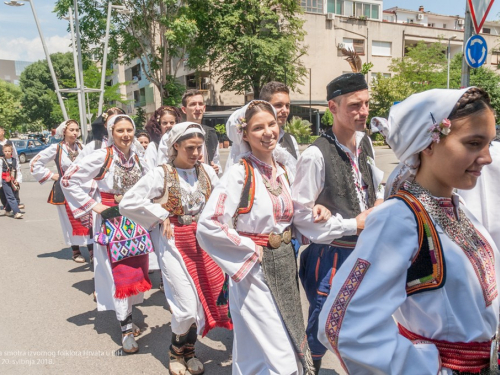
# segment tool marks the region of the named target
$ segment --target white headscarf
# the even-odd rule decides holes
[[[232,142],[229,156],[226,165],[225,171],[228,171],[231,166],[238,163],[244,157],[248,156],[251,152],[250,146],[243,138],[243,132],[241,127],[241,123],[244,118],[249,105],[256,101],[252,101],[241,108],[237,110],[231,115],[226,123],[226,133],[228,137]],[[273,151],[273,156],[275,160],[285,165],[289,177],[292,182],[296,172],[296,166],[297,160],[283,147],[278,143]],[[280,130],[278,142],[284,135],[284,131]],[[276,111],[273,106],[269,103],[271,108],[273,109],[274,116],[276,119]],[[262,100],[257,100],[258,102]]]
[[[372,130],[381,132],[399,160],[399,164],[391,174],[388,179],[385,191],[386,198],[398,190],[402,183],[407,180],[412,181],[416,175],[420,164],[420,152],[427,148],[432,142],[432,134],[429,130],[435,124],[439,124],[448,117],[456,104],[463,94],[471,88],[461,89],[462,90],[440,89],[435,89],[412,95],[405,100],[391,107],[388,120],[376,117],[371,120]]]
[[[117,114],[119,115],[114,115],[108,118],[107,122],[107,126],[106,126],[108,134],[108,138],[107,145],[110,146],[114,144],[114,141],[112,133],[116,122],[118,118],[122,118],[124,117],[129,119],[133,126],[134,133],[135,135],[136,128],[135,124],[133,120],[130,116],[122,114]],[[131,148],[132,150],[140,155],[144,154],[144,148],[140,143],[135,136],[134,136]]]
[[[205,131],[201,125],[193,122],[183,122],[181,123],[175,124],[171,130],[163,135],[159,145],[158,151],[157,164],[159,166],[166,163],[171,160],[175,157],[175,149],[173,146],[178,140],[182,136],[193,133],[199,133],[205,136]]]
[[[68,125],[73,122],[77,124],[79,128],[79,125],[77,121],[70,119],[67,120],[62,122],[57,128],[55,133],[55,137],[58,139],[64,140],[64,133]]]

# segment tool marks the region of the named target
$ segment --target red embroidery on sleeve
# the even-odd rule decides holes
[[[229,232],[229,228],[227,224],[224,224],[219,221],[219,218],[224,215],[224,211],[225,201],[227,198],[227,194],[221,193],[218,200],[214,214],[211,219],[216,226],[218,226],[235,245],[240,245],[241,241],[240,237],[236,235]]]
[[[63,177],[61,182],[62,186],[67,187],[69,186],[69,181],[74,174],[80,169],[80,167],[76,165],[73,165],[67,172]]]

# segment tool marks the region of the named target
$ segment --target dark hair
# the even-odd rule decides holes
[[[205,136],[201,133],[197,132],[193,132],[182,136],[174,143],[179,144],[180,144],[184,141],[189,139],[198,138],[205,140]]]
[[[136,138],[143,137],[149,138],[148,139],[150,142],[151,140],[150,135],[146,132],[142,131],[136,134]]]
[[[285,93],[289,95],[290,91],[288,87],[283,83],[276,81],[271,81],[263,86],[260,92],[260,99],[269,102],[272,98],[272,96],[276,93]]]
[[[199,90],[195,89],[190,89],[185,92],[182,97],[182,103],[183,107],[186,107],[188,98],[195,96],[200,95],[203,97],[203,92]]]
[[[92,140],[102,141],[104,136],[107,136],[107,133],[106,129],[105,124],[108,118],[114,115],[125,114],[125,112],[120,108],[116,107],[112,107],[107,110],[98,117],[92,124],[92,133],[89,137],[88,142]]]
[[[245,113],[245,119],[247,123],[248,124],[251,119],[256,113],[261,112],[266,112],[270,113],[276,120],[276,115],[273,108],[271,104],[265,101],[259,100],[255,100],[249,105]]]
[[[467,117],[471,115],[476,114],[485,110],[488,109],[492,111],[495,115],[495,112],[491,105],[489,94],[484,90],[477,87],[473,87],[464,93],[458,101],[448,117],[450,121],[451,120]]]
[[[145,129],[149,134],[152,141],[158,144],[160,142],[162,135],[161,129],[160,120],[165,114],[169,114],[175,117],[176,124],[181,121],[181,112],[179,108],[172,106],[161,106],[152,114],[145,127]]]
[[[4,145],[0,147],[2,147],[2,151],[3,150],[7,147],[11,149],[12,151],[13,149],[13,145],[11,143],[7,143]]]

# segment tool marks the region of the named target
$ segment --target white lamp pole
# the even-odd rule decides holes
[[[53,82],[54,86],[62,112],[64,119],[68,121],[68,116],[66,110],[62,97],[60,93],[59,87],[55,73],[52,64],[51,60],[43,35],[38,19],[34,5],[32,0],[24,0],[30,3],[30,4],[35,21],[40,37],[48,65],[49,69]],[[16,6],[16,7],[25,5],[24,3],[17,1],[13,0],[11,1],[5,1],[4,3],[9,6]]]
[[[447,89],[449,89],[450,75],[450,70],[451,52],[451,40],[456,38],[458,36],[454,35],[452,37],[448,38],[448,56],[447,77]]]
[[[106,75],[107,63],[108,46],[109,38],[109,33],[111,16],[112,8],[117,9],[121,13],[131,13],[125,6],[116,5],[112,5],[111,0],[108,4],[107,20],[106,24],[105,41],[103,55],[102,65],[101,69],[102,71],[101,75],[100,96],[98,110],[98,116],[102,113],[104,97],[104,87]]]

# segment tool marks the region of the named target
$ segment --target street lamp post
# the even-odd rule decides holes
[[[62,112],[64,119],[68,120],[67,112],[62,98],[57,80],[52,64],[51,60],[43,35],[38,19],[34,5],[32,0],[23,0],[30,3],[31,8],[39,34],[42,44],[48,65],[49,69],[53,82],[54,86]],[[19,7],[24,5],[24,3],[14,0],[9,1],[5,1],[4,3],[9,6]]]
[[[109,34],[111,15],[112,9],[117,9],[121,13],[125,14],[130,12],[125,6],[117,5],[113,5],[110,0],[108,4],[107,20],[106,24],[105,41],[102,64],[101,71],[102,69],[101,76],[101,83],[100,88],[101,92],[100,95],[98,111],[99,116],[102,112],[104,97],[104,87],[106,74],[107,64],[107,58],[108,48]]]
[[[447,73],[447,89],[449,89],[450,75],[450,69],[451,51],[451,40],[455,39],[458,36],[454,35],[448,38],[448,44],[447,55],[448,59]]]

